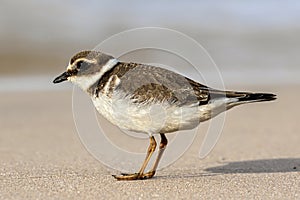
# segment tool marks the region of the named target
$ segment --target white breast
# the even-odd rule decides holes
[[[200,106],[185,106],[183,107],[171,106],[167,104],[154,104],[150,105],[136,104],[132,103],[130,99],[121,94],[115,94],[112,98],[99,94],[99,98],[93,98],[93,102],[98,112],[115,125],[122,129],[143,133],[150,134],[150,135],[158,133],[166,133],[175,131],[195,128],[201,121],[205,121],[224,111],[229,100],[228,98],[223,98],[210,103],[211,104]]]

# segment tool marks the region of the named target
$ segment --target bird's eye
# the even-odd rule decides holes
[[[77,69],[79,69],[83,66],[84,62],[85,61],[78,61],[76,65]]]

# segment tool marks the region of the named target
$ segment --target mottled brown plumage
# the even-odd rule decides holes
[[[233,98],[231,97],[240,98],[246,97],[247,93],[240,93],[228,91],[222,91],[213,89],[201,84],[181,75],[163,68],[143,64],[119,62],[115,67],[105,73],[102,78],[87,90],[97,96],[99,92],[103,93],[105,85],[112,83],[107,83],[111,76],[116,76],[122,81],[116,88],[116,91],[111,88],[107,94],[109,96],[113,95],[112,93],[120,90],[132,98],[134,103],[150,104],[154,101],[159,102],[167,102],[178,106],[189,105],[206,105],[211,99],[223,97]],[[108,86],[115,87],[115,85]]]
[[[116,91],[120,90],[132,98],[134,102],[139,103],[148,104],[154,101],[161,102],[165,101],[177,105],[190,104],[194,104],[198,102],[206,102],[210,99],[208,90],[209,88],[183,76],[168,70],[161,68],[143,64],[127,63],[119,62],[116,66],[104,74],[103,77],[88,90],[91,93],[95,95],[99,92],[104,92],[105,85],[107,84],[110,77],[116,75],[121,80],[120,84],[116,87]]]
[[[167,144],[167,139],[164,134],[180,130],[185,130],[195,128],[202,121],[206,121],[227,110],[237,105],[241,104],[264,101],[270,101],[276,99],[276,95],[264,93],[257,93],[226,91],[222,91],[210,88],[175,72],[162,68],[144,64],[120,62],[109,55],[94,51],[84,51],[75,55],[71,60],[66,72],[62,74],[54,80],[54,84],[67,80],[71,81],[89,94],[98,112],[108,119],[112,123],[123,129],[149,134],[150,143],[145,160],[138,173],[130,174],[123,174],[120,176],[113,176],[118,180],[129,180],[144,179],[153,177],[155,173],[161,157]],[[153,134],[159,133],[161,137],[161,141],[157,158],[151,170],[145,173],[144,171],[157,145]],[[158,111],[149,121],[149,114],[150,108],[154,105],[162,105],[162,112]],[[163,120],[160,116],[163,112],[167,113]]]

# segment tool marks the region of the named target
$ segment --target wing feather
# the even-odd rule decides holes
[[[130,63],[121,63],[121,68],[128,67],[126,73],[119,74],[118,76],[121,80],[121,82],[117,89],[122,91],[127,94],[132,98],[134,102],[139,103],[147,104],[156,101],[161,103],[166,102],[172,105],[197,105],[199,102],[206,103],[209,101],[209,93],[207,87],[188,78],[179,74],[166,69],[149,65]]]

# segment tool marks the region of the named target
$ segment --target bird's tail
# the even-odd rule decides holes
[[[240,104],[256,102],[271,101],[272,101],[278,98],[276,96],[275,94],[267,93],[259,93],[241,92],[232,92],[228,91],[227,93],[226,91],[226,97],[232,98],[236,98],[238,101],[235,103]]]
[[[275,94],[267,93],[242,93],[246,95],[245,96],[238,98],[240,102],[241,101],[247,101],[252,102],[252,101],[256,102],[265,101],[271,101],[276,99],[276,95]]]

